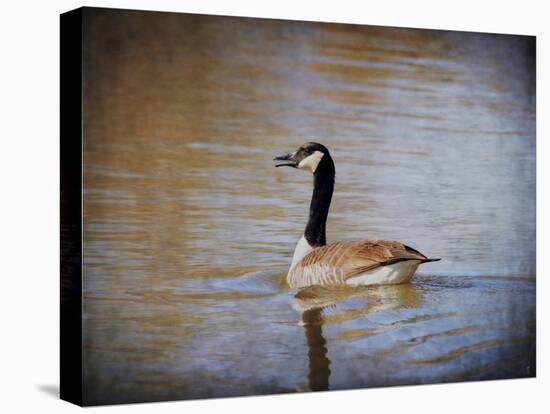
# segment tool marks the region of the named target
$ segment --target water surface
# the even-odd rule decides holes
[[[528,37],[182,15],[89,11],[85,32],[84,325],[85,399],[89,404],[227,396],[533,376],[535,372],[535,134],[534,41]],[[284,280],[295,244],[306,224],[312,176],[300,171],[272,168],[272,156],[315,140],[328,146],[336,163],[336,187],[326,232],[328,240],[397,239],[443,261],[424,265],[411,284],[357,289],[323,289],[289,290]]]

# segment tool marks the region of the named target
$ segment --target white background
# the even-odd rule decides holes
[[[538,291],[538,379],[511,380],[476,383],[406,387],[294,395],[131,405],[93,408],[87,410],[114,410],[118,412],[263,412],[298,411],[335,412],[351,411],[378,413],[403,411],[429,413],[468,413],[472,412],[529,413],[541,412],[550,405],[543,392],[550,393],[548,358],[545,352],[548,348],[548,284],[545,280],[549,261],[543,256],[548,250],[548,221],[541,212],[549,207],[547,185],[549,146],[543,139],[549,132],[544,114],[550,110],[547,104],[549,63],[549,12],[545,10],[544,1],[445,1],[403,0],[306,2],[302,1],[187,0],[95,1],[19,1],[3,2],[0,17],[0,102],[1,106],[0,129],[0,296],[1,316],[0,357],[0,411],[5,412],[75,412],[77,407],[57,399],[59,367],[58,345],[59,247],[59,154],[58,90],[59,86],[59,13],[84,5],[324,21],[537,35],[537,124],[537,169],[538,225],[537,230],[538,264],[537,269]]]

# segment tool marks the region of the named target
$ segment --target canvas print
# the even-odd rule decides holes
[[[536,376],[535,137],[535,38],[530,36],[92,8],[83,8],[62,17],[62,388],[66,399],[87,405],[241,396],[532,377]]]

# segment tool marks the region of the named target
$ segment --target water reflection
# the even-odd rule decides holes
[[[297,310],[302,312],[302,320],[308,351],[308,389],[312,391],[321,391],[329,389],[330,367],[330,360],[327,356],[328,352],[328,345],[323,333],[323,325],[339,323],[368,316],[369,313],[392,309],[407,308],[419,308],[422,303],[422,292],[416,285],[406,284],[391,286],[375,286],[354,288],[344,287],[330,287],[314,286],[300,289],[294,296],[292,305]],[[355,330],[342,333],[339,337],[348,339],[371,335],[380,332]],[[341,309],[335,308],[338,303],[352,300],[356,299],[354,306]],[[404,321],[400,323],[416,323],[418,319]],[[364,349],[363,354],[368,353],[368,349]],[[391,328],[396,328],[395,323]]]
[[[327,343],[323,335],[322,329],[323,321],[321,313],[322,308],[315,308],[304,311],[302,315],[302,320],[308,348],[308,359],[309,361],[307,379],[308,379],[308,387],[310,391],[324,391],[329,389],[330,366],[330,361],[327,356]]]
[[[371,312],[393,308],[414,308],[422,305],[423,290],[417,284],[403,284],[399,285],[366,286],[352,287],[345,286],[337,287],[313,286],[299,289],[295,295],[292,305],[296,310],[303,311],[317,309],[333,309],[336,304],[354,299],[357,299],[357,303],[364,303],[365,307]],[[345,312],[331,312],[329,319],[343,321]],[[423,280],[427,281],[432,279],[424,277]]]

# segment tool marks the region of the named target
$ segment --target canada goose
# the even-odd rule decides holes
[[[274,166],[279,167],[286,166],[310,171],[314,177],[314,187],[310,207],[309,218],[304,233],[297,244],[287,278],[288,283],[293,289],[314,285],[352,285],[395,284],[408,282],[420,264],[441,259],[430,259],[418,251],[397,241],[378,240],[374,241],[367,240],[347,242],[335,242],[327,245],[325,231],[327,218],[334,188],[335,168],[334,163],[327,148],[319,143],[311,142],[302,145],[292,153],[275,157],[273,161],[284,161]]]

